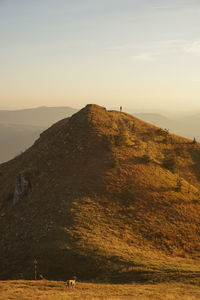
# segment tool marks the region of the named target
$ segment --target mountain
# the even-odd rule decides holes
[[[33,144],[33,143],[39,136],[42,131],[46,129],[46,127],[35,126],[19,124],[12,124],[0,123],[0,163],[7,161],[18,155]]]
[[[40,133],[56,122],[70,116],[78,110],[68,107],[38,107],[38,108],[10,111],[0,110],[0,164],[14,157],[27,148],[32,145],[39,136]],[[200,114],[184,116],[168,117],[158,113],[146,113],[134,113],[133,115],[143,120],[160,127],[169,129],[173,133],[193,139],[194,137],[198,140],[200,140],[200,135],[199,131],[200,123]]]
[[[196,113],[198,114],[195,114],[187,116],[180,118],[179,122],[180,122],[179,130],[180,134],[184,134],[186,136],[192,137],[190,138],[196,137],[197,140],[200,140],[200,129],[199,131],[200,125],[200,113]]]
[[[2,123],[21,124],[25,124],[33,126],[38,126],[47,127],[60,120],[69,116],[70,116],[77,111],[77,110],[70,107],[47,107],[42,107],[34,108],[30,109],[16,110],[12,111],[8,110],[0,110],[0,122]]]
[[[49,126],[58,121],[71,115],[77,111],[73,108],[67,107],[40,107],[33,109],[28,109],[13,111],[6,111],[0,110],[0,163],[7,161],[11,159],[27,148],[30,147],[39,136],[41,132],[48,128]]]
[[[63,119],[42,133],[33,146],[14,159],[0,166],[0,279],[7,279],[22,276],[26,279],[34,277],[34,259],[38,261],[38,273],[49,279],[66,279],[70,276],[76,275],[80,280],[100,280],[117,282],[146,281],[163,281],[176,280],[199,283],[200,273],[199,262],[200,240],[200,202],[199,198],[200,178],[200,144],[182,137],[176,136],[125,113],[110,111],[96,105],[88,105],[70,118]]]
[[[175,118],[175,120],[160,114],[154,113],[134,113],[133,115],[145,121],[157,126],[164,128],[168,128],[176,125],[177,121]]]
[[[200,140],[200,130],[199,132],[200,124],[200,114],[189,115],[183,116],[177,116],[172,118],[164,116],[165,115],[154,113],[134,113],[133,115],[143,120],[160,127],[169,129],[171,133],[172,132],[178,135],[185,136],[185,137],[193,139],[194,137],[198,140]]]

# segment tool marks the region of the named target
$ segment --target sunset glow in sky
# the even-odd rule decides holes
[[[6,108],[10,109],[41,106],[64,106],[81,107],[88,103],[95,103],[109,107],[115,107],[121,105],[134,109],[144,109],[191,110],[200,109],[200,0],[194,0],[72,0],[0,0],[0,108]]]

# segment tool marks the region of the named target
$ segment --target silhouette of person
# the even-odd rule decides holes
[[[120,106],[120,112],[122,112],[122,106]]]

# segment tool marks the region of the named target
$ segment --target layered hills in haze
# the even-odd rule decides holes
[[[6,110],[0,110],[0,122],[2,123],[21,124],[25,124],[33,126],[48,127],[59,120],[60,120],[69,116],[70,116],[77,111],[77,110],[70,107],[47,107],[43,106],[45,107],[40,107],[36,108],[19,110],[12,111]]]
[[[0,123],[0,163],[7,161],[13,158],[18,155],[33,144],[33,143],[39,136],[42,131],[46,129],[46,127],[37,126],[33,126],[25,124],[16,124]]]
[[[16,158],[0,166],[0,279],[16,278],[22,272],[24,278],[33,278],[34,270],[33,260],[37,257],[40,274],[49,279],[65,279],[76,274],[80,280],[93,279],[118,282],[175,280],[199,281],[200,270],[199,265],[200,237],[200,197],[199,193],[200,183],[200,145],[185,138],[178,137],[125,113],[110,111],[96,105],[88,105],[70,118],[63,119],[44,132],[32,147]]]
[[[39,108],[19,110],[13,111],[0,110],[0,163],[7,161],[11,159],[32,145],[35,140],[39,137],[40,133],[59,120],[67,117],[71,115],[77,111],[73,108],[67,107],[39,107]]]
[[[166,128],[170,130],[170,132],[174,133],[178,135],[187,137],[192,139],[195,138],[200,141],[200,129],[199,131],[200,123],[200,115],[199,113],[186,115],[182,115],[170,117],[161,114],[155,113],[137,113],[133,115],[143,120],[151,123],[162,128]]]

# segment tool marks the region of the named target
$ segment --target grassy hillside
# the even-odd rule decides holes
[[[16,278],[21,272],[26,279],[33,277],[33,261],[36,257],[39,262],[39,272],[49,279],[65,279],[75,274],[82,279],[92,279],[116,282],[133,282],[177,280],[184,282],[199,283],[200,273],[199,261],[200,239],[199,229],[200,219],[200,200],[199,196],[200,178],[200,145],[190,140],[176,136],[124,113],[113,111],[107,111],[103,108],[95,105],[89,105],[70,118],[62,120],[43,133],[38,141],[22,155],[11,161],[0,166],[0,220],[1,278]],[[15,205],[13,201],[14,188],[20,173],[28,184]]]
[[[46,300],[64,300],[73,299],[92,300],[96,299],[107,300],[118,300],[123,299],[130,300],[134,299],[147,300],[151,299],[154,300],[175,300],[179,299],[183,300],[194,299],[200,299],[200,294],[199,287],[187,284],[171,284],[167,283],[163,284],[141,284],[126,284],[120,285],[85,283],[78,282],[75,289],[70,289],[66,288],[66,283],[61,281],[57,282],[53,281],[25,281],[19,280],[17,281],[6,281],[0,282],[0,300],[27,300],[31,299]]]

